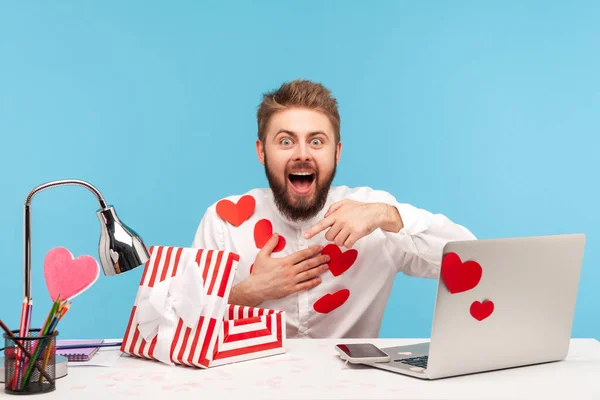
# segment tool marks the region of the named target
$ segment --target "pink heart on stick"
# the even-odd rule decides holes
[[[59,247],[50,250],[46,255],[44,261],[44,274],[46,283],[51,299],[55,302],[60,294],[61,300],[70,300],[88,289],[97,279],[99,275],[99,266],[97,262],[93,257],[86,255],[81,256],[75,259],[68,249]]]

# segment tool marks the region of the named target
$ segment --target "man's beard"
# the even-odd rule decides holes
[[[272,174],[268,167],[267,157],[265,153],[264,162],[265,172],[271,189],[273,193],[275,204],[283,215],[293,221],[304,221],[313,217],[322,210],[326,202],[330,187],[335,176],[336,170],[335,164],[331,174],[322,184],[319,180],[319,171],[315,170],[314,182],[316,196],[310,201],[307,196],[298,196],[296,204],[293,204],[288,197],[288,192],[287,185],[291,185],[285,173],[283,185],[277,177]]]

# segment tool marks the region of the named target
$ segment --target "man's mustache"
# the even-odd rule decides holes
[[[317,171],[317,168],[313,164],[305,162],[301,162],[303,163],[298,163],[294,164],[288,168],[288,171],[303,170],[308,170]]]

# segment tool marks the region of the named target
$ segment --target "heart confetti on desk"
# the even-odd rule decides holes
[[[446,286],[452,294],[468,291],[476,287],[480,281],[482,276],[482,267],[476,261],[470,260],[463,263],[460,258],[456,253],[450,252],[443,257],[441,268],[441,275]]]
[[[51,299],[55,302],[60,294],[61,300],[70,300],[82,293],[95,283],[99,276],[99,266],[96,260],[91,256],[87,255],[83,255],[75,259],[69,249],[58,247],[50,250],[46,255],[44,261],[44,275],[46,283]]]

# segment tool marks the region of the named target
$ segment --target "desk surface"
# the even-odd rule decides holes
[[[340,340],[320,339],[288,339],[286,345],[287,353],[208,369],[196,369],[178,366],[171,367],[158,362],[140,359],[123,355],[113,367],[71,367],[67,376],[58,380],[56,390],[40,397],[44,399],[123,399],[127,398],[162,399],[169,395],[173,399],[230,398],[259,399],[513,399],[600,399],[600,342],[593,339],[572,339],[569,354],[565,361],[431,381],[426,381],[364,366],[346,364],[340,360],[332,346]],[[382,347],[416,343],[423,339],[377,339],[369,341]],[[6,398],[10,396],[2,391],[0,397]],[[343,340],[347,342],[356,342],[365,340]]]

